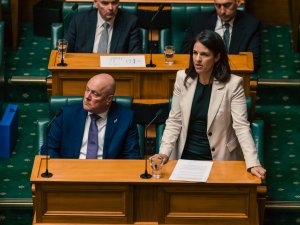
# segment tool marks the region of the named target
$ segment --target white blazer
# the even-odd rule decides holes
[[[216,80],[213,81],[211,97],[208,111],[207,124],[207,135],[211,149],[212,156],[213,160],[245,160],[247,169],[252,167],[261,165],[258,159],[257,151],[252,136],[250,128],[250,124],[247,118],[247,111],[246,100],[243,87],[243,79],[235,75],[231,75],[230,80],[226,83],[222,83]],[[189,78],[187,82],[187,88],[184,87],[184,80],[186,76],[184,69],[177,72],[173,94],[172,105],[163,135],[160,148],[160,153],[168,155],[172,159],[180,159],[184,148],[187,135],[193,99],[198,79],[194,79]]]

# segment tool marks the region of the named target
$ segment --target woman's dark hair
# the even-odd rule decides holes
[[[186,83],[189,77],[190,78],[194,79],[198,77],[198,75],[195,69],[193,62],[193,49],[196,42],[200,42],[202,44],[211,51],[213,52],[214,56],[216,56],[220,53],[220,59],[215,63],[212,71],[212,75],[210,79],[211,84],[214,78],[221,82],[226,82],[229,80],[231,72],[230,67],[228,62],[228,58],[224,43],[222,39],[219,34],[213,31],[209,30],[205,30],[196,35],[196,36],[191,44],[190,49],[190,57],[189,68],[186,69],[186,76],[184,82],[185,88],[186,86],[187,88]]]

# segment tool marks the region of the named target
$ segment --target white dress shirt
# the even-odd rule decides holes
[[[225,38],[223,38],[225,30],[226,29],[224,23],[225,25],[225,22],[221,20],[221,19],[218,15],[218,17],[215,28],[215,32],[219,34],[222,38],[223,39]],[[232,31],[233,26],[234,18],[228,22],[226,23],[229,23],[230,27],[229,26],[229,31],[230,35],[229,42],[230,44]]]
[[[104,24],[105,22],[109,23],[108,34],[108,40],[107,53],[110,53],[111,40],[113,31],[113,27],[114,19],[108,22],[102,19],[102,18],[98,12],[97,14],[97,22],[95,36],[93,49],[93,53],[97,53],[98,49],[98,47],[101,35],[104,29],[103,23]]]
[[[107,121],[107,115],[108,111],[105,112],[100,114],[97,114],[101,117],[97,120],[98,136],[98,150],[97,157],[98,159],[102,159],[103,157],[103,151],[104,139]],[[89,129],[91,121],[90,115],[91,113],[89,112],[86,118],[86,119],[82,144],[81,146],[79,159],[86,159],[87,150],[88,138]]]

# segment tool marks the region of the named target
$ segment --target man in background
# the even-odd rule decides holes
[[[115,81],[112,76],[105,74],[98,74],[91,78],[87,83],[82,104],[75,104],[62,107],[60,113],[52,125],[47,138],[47,144],[42,145],[41,152],[42,155],[48,154],[54,158],[104,159],[140,159],[140,153],[137,127],[134,121],[134,112],[129,109],[118,104],[112,101],[115,91]]]
[[[94,0],[94,8],[86,12],[75,14],[71,20],[66,38],[68,41],[68,52],[94,53],[142,53],[140,33],[138,27],[138,20],[136,16],[119,10],[119,0]]]
[[[255,73],[259,68],[260,64],[261,44],[261,24],[259,20],[252,16],[242,11],[238,10],[238,8],[241,4],[241,0],[214,0],[215,10],[210,12],[203,12],[199,13],[194,16],[186,33],[181,49],[182,53],[190,53],[190,45],[193,41],[193,38],[200,32],[206,29],[213,30],[218,33],[219,33],[223,40],[229,54],[237,54],[240,52],[253,52],[254,60],[254,67]]]

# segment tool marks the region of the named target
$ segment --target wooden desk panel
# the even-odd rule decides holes
[[[144,160],[89,160],[67,159],[49,159],[49,171],[53,173],[53,178],[42,178],[41,173],[45,172],[45,156],[36,156],[31,176],[35,215],[34,224],[56,224],[65,225],[74,223],[79,224],[198,224],[231,224],[236,225],[241,224],[258,224],[256,196],[256,187],[261,183],[259,179],[246,172],[244,161],[214,161],[213,167],[207,183],[172,181],[169,178],[177,161],[170,161],[163,167],[163,177],[159,179],[140,179],[140,174],[144,172]]]
[[[132,96],[136,99],[167,99],[172,95],[174,83],[177,71],[188,67],[189,59],[189,55],[183,54],[175,54],[175,63],[171,66],[164,63],[164,54],[153,54],[153,63],[158,66],[154,68],[108,68],[100,67],[100,54],[80,53],[68,53],[65,62],[69,65],[66,67],[58,67],[57,64],[60,60],[57,55],[57,51],[53,50],[51,53],[48,68],[52,73],[52,79],[47,81],[51,89],[52,95],[82,95],[84,91],[87,80],[94,75],[101,73],[109,73],[115,78],[117,86],[116,95],[128,95]],[[241,53],[238,55],[229,55],[231,69],[234,73],[243,77],[244,81],[245,94],[248,96],[250,93],[250,75],[253,70],[253,58],[252,53]],[[149,54],[145,54],[146,62],[147,64],[150,58]]]

